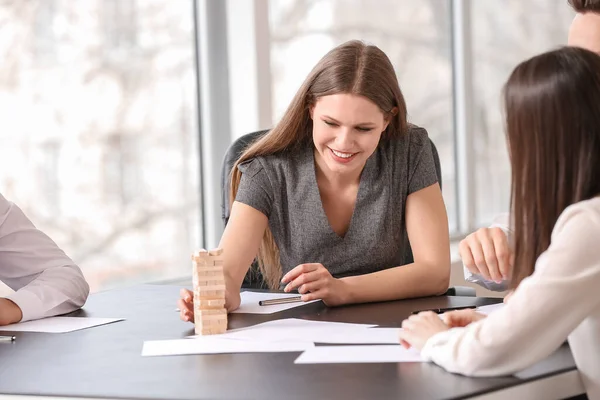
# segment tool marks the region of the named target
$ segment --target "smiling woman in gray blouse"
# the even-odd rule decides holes
[[[425,130],[407,123],[405,103],[391,62],[379,48],[355,40],[336,47],[317,64],[301,87],[281,120],[270,132],[248,147],[233,168],[231,181],[232,205],[231,214],[220,244],[224,251],[227,308],[232,311],[240,305],[239,289],[252,261],[256,258],[269,286],[275,289],[283,285],[286,291],[298,290],[304,301],[321,299],[329,306],[440,294],[448,289],[450,269],[449,241],[447,216],[436,174],[430,141]],[[193,320],[192,295],[185,289],[179,302],[182,320]],[[406,232],[415,261],[406,265],[408,250]]]

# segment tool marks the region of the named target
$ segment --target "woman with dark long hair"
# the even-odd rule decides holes
[[[442,321],[436,314],[422,313],[405,320],[400,338],[403,345],[421,349],[422,355],[450,371],[475,376],[490,376],[514,373],[548,356],[568,339],[575,360],[590,399],[600,399],[600,235],[600,55],[577,47],[566,47],[531,58],[516,67],[504,88],[507,138],[512,169],[511,207],[515,246],[514,271],[511,284],[515,291],[503,309],[491,313],[488,317],[472,311],[448,313]]]

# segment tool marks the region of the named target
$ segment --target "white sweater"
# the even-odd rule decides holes
[[[422,356],[452,372],[473,376],[493,376],[511,374],[523,369],[547,357],[567,339],[590,400],[600,400],[600,197],[571,205],[561,214],[553,230],[550,247],[537,260],[534,273],[522,281],[504,308],[493,313],[487,318],[463,328],[456,328],[435,335],[428,340],[422,351]]]
[[[0,193],[0,280],[17,292],[6,297],[20,307],[23,317],[21,322],[70,312],[82,306],[85,302],[89,293],[89,287],[81,271],[65,253],[46,235],[35,227],[32,223],[16,205],[8,201]]]

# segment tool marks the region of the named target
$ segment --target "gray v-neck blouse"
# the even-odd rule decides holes
[[[400,138],[381,141],[375,152],[367,161],[361,175],[356,203],[348,230],[344,237],[340,237],[331,227],[323,208],[316,180],[313,145],[307,146],[301,150],[257,157],[240,164],[239,169],[243,173],[235,200],[257,209],[268,217],[270,228],[280,252],[280,260],[284,274],[301,263],[322,263],[335,278],[371,273],[405,264],[405,207],[407,196],[438,181],[430,143],[426,130],[412,125],[408,134]]]

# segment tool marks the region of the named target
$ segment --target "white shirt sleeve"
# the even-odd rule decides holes
[[[65,253],[46,235],[35,227],[18,206],[8,201],[0,193],[0,280],[17,292],[6,297],[20,307],[23,315],[22,321],[42,318],[70,312],[79,308],[85,303],[89,293],[89,287],[81,271]]]
[[[468,270],[466,266],[463,263],[463,268],[465,281],[477,284],[491,291],[503,291],[508,290],[509,282],[505,280],[498,283],[492,280],[488,280],[478,274],[475,274]],[[509,228],[509,213],[504,214],[501,214],[495,218],[490,228],[498,227],[505,233],[510,244],[512,233]]]
[[[551,246],[537,260],[534,273],[521,282],[506,306],[483,319],[464,328],[456,328],[435,335],[429,339],[422,350],[422,357],[433,361],[449,371],[474,376],[486,376],[510,374],[529,366],[545,358],[558,348],[572,332],[587,318],[598,313],[600,308],[600,298],[597,294],[600,283],[600,247],[597,242],[600,235],[600,216],[598,211],[590,212],[580,207],[566,209],[554,228]],[[587,349],[583,357],[596,357],[593,362],[596,375],[600,376],[600,366],[598,359],[600,339],[596,339],[595,347]]]

